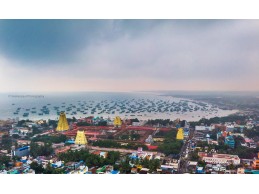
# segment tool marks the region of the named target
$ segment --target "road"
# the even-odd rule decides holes
[[[188,162],[187,158],[185,157],[188,152],[187,147],[189,150],[191,146],[190,143],[190,139],[191,141],[194,135],[194,129],[192,128],[190,128],[189,135],[186,139],[186,140],[183,146],[182,146],[179,156],[180,154],[178,170],[178,174],[182,174],[186,172],[187,172]]]

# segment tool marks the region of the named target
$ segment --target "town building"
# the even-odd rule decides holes
[[[179,166],[180,160],[174,159],[170,159],[166,161],[164,165],[161,165],[161,169],[164,170],[168,170],[177,171]]]
[[[17,143],[19,146],[25,146],[30,144],[32,142],[29,140],[19,140],[18,138]]]
[[[210,126],[195,126],[195,130],[198,131],[211,131],[212,129],[212,127]]]
[[[252,168],[255,170],[259,170],[259,152],[257,158],[254,158],[253,161]]]
[[[204,133],[200,131],[195,131],[194,135],[193,140],[200,141],[207,141],[207,139],[205,137],[205,133]]]
[[[65,146],[63,147],[57,148],[54,150],[56,155],[58,154],[68,152],[66,151],[70,150],[70,146]]]
[[[198,175],[199,174],[204,174],[205,172],[204,173],[204,169],[205,168],[201,167],[198,166],[196,171]]]
[[[226,128],[226,132],[233,132],[235,129],[234,123],[225,123]]]
[[[245,169],[243,168],[238,168],[237,170],[237,174],[245,174]]]
[[[184,136],[185,138],[189,136],[189,128],[184,128]]]
[[[53,143],[52,145],[53,150],[54,149],[62,147],[64,147],[65,143],[61,142],[62,143]]]
[[[141,126],[141,122],[137,121],[133,121],[135,122],[132,122],[132,126]]]
[[[233,136],[227,136],[225,139],[225,144],[232,148],[236,147],[235,146],[235,142]]]
[[[153,141],[152,135],[149,135],[147,139],[144,141],[149,144],[153,144],[154,143],[154,139]]]
[[[208,142],[209,145],[218,145],[218,141],[215,141],[210,139]]]
[[[94,117],[92,116],[85,118],[85,122],[87,122],[89,124],[93,124],[93,121]]]
[[[216,164],[225,164],[229,165],[230,164],[239,165],[240,163],[240,159],[237,155],[221,154],[208,154],[204,152],[198,152],[198,154],[202,159],[204,161],[207,163]]]
[[[13,156],[17,156],[20,157],[24,156],[28,156],[30,152],[30,146],[26,146],[22,147],[12,151]]]

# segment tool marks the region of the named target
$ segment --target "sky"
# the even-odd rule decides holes
[[[49,92],[74,91],[133,91],[178,90],[203,91],[259,91],[259,20],[0,20],[0,92],[38,92],[45,91]]]

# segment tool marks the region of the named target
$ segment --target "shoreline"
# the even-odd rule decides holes
[[[234,112],[222,115],[214,115],[202,117],[195,118],[197,119],[190,118],[191,115],[173,114],[168,117],[166,116],[142,116],[130,116],[126,117],[121,115],[86,115],[83,117],[73,116],[77,119],[84,118],[91,116],[98,117],[102,117],[105,119],[109,119],[107,118],[113,119],[117,116],[120,116],[123,120],[124,118],[129,119],[133,119],[137,118],[141,121],[153,120],[157,119],[161,119],[166,120],[166,119],[175,120],[177,119],[190,121],[191,122],[196,122],[203,118],[208,119],[214,118],[217,117],[224,117],[239,114],[245,114],[240,110],[232,110],[230,111],[234,111]],[[28,117],[21,117],[5,118],[0,118],[0,121],[17,120],[17,118],[19,118],[19,120],[28,120],[32,121],[47,120],[58,120],[59,115],[54,116],[53,114],[53,116],[45,117],[38,117],[34,118]],[[67,119],[72,119],[73,117],[66,115]]]
[[[114,93],[110,93],[108,96],[96,96],[99,98],[93,98],[94,94],[90,92],[75,98],[60,97],[60,99],[55,96],[48,96],[42,101],[37,100],[30,103],[26,101],[8,101],[6,105],[0,113],[0,119],[3,120],[14,119],[25,120],[29,119],[34,121],[43,120],[58,120],[59,115],[58,112],[65,111],[67,118],[72,118],[74,117],[78,119],[93,116],[95,117],[112,118],[119,116],[123,119],[132,119],[137,118],[142,121],[158,119],[167,119],[174,120],[180,118],[181,120],[194,121],[198,121],[203,118],[211,119],[210,118],[227,116],[233,114],[237,114],[241,110],[222,109],[216,104],[202,100],[197,100],[193,98],[182,97],[178,97],[161,93],[136,92],[132,93],[128,96],[114,96]],[[48,114],[39,115],[41,107],[47,107]],[[13,115],[16,109],[20,107],[23,111],[17,115]],[[27,116],[23,116],[21,113],[35,111],[35,113],[31,113]],[[96,110],[94,113],[90,113],[92,108]],[[113,113],[107,113],[107,109],[110,109]],[[200,109],[194,110],[195,105]],[[183,101],[187,101],[186,106],[184,103]],[[72,111],[76,112],[75,114],[71,114]],[[70,112],[66,111],[69,107]],[[55,110],[55,106],[60,108],[56,109]],[[180,108],[178,111],[175,107]],[[176,105],[172,105],[172,103],[176,103]],[[107,104],[110,108],[106,108]],[[171,108],[175,109],[172,112]]]

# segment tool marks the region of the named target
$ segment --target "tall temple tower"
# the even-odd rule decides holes
[[[116,127],[120,127],[122,125],[122,121],[120,117],[118,116],[116,116],[114,120],[114,126]]]
[[[80,145],[86,145],[87,144],[87,140],[85,135],[84,130],[78,130],[77,133],[75,141],[75,144]]]
[[[179,128],[177,133],[176,138],[178,140],[183,140],[184,138],[184,132],[182,128]]]
[[[56,129],[56,131],[63,132],[61,131],[65,131],[69,129],[69,127],[66,117],[65,112],[61,112],[60,115],[58,125]]]

